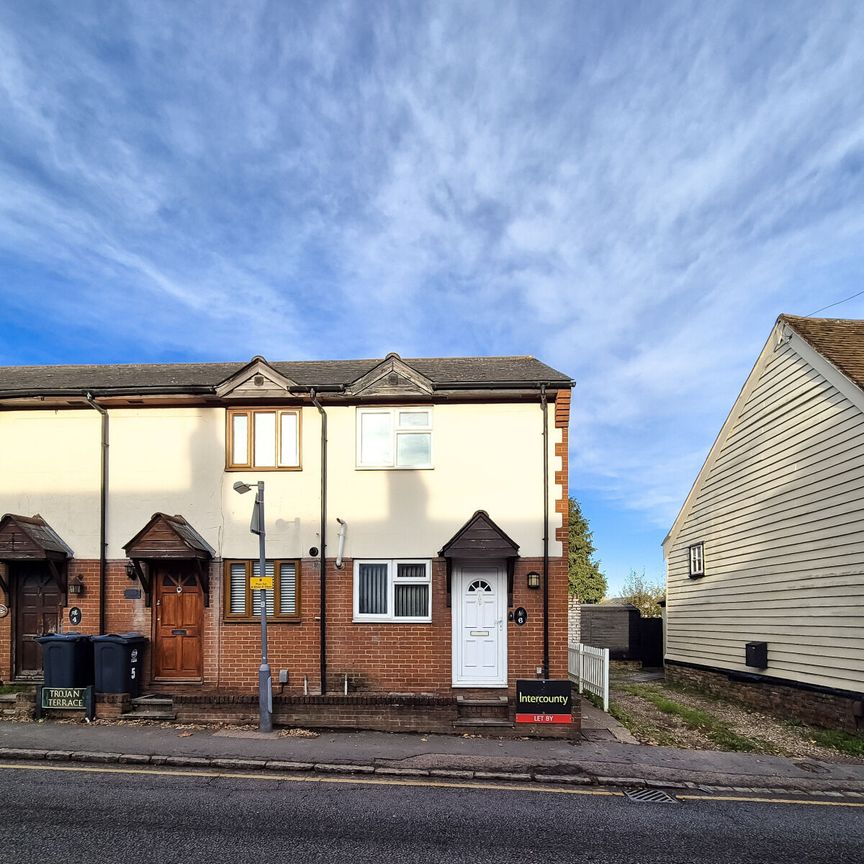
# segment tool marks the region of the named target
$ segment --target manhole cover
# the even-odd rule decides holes
[[[676,799],[660,789],[648,788],[633,788],[624,790],[624,794],[631,800],[639,802],[668,803],[677,803]]]

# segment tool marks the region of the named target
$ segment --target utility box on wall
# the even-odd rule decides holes
[[[767,659],[767,642],[755,642],[746,642],[745,651],[745,662],[748,667],[761,668],[766,668],[768,664]]]

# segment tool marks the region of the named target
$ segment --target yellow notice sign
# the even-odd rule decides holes
[[[264,576],[266,577],[250,577],[250,586],[252,590],[273,590],[273,577]]]

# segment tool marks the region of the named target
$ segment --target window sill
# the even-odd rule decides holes
[[[353,617],[351,623],[358,624],[412,624],[432,624],[432,618],[394,618],[390,617],[384,618],[364,618]]]
[[[230,616],[232,617],[223,616],[222,621],[226,624],[260,624],[261,620],[260,617],[248,617]],[[273,624],[283,624],[298,625],[304,622],[303,617],[272,617],[268,616],[266,620],[268,625]]]
[[[302,471],[302,466],[288,466],[266,467],[234,466],[225,466],[225,472],[245,472],[249,473],[258,472],[297,472]]]
[[[692,580],[696,580],[699,579],[704,578],[706,574],[703,572],[704,573],[700,573],[688,574],[688,578]]]
[[[434,470],[434,465],[414,466],[367,466],[355,465],[355,470],[362,471],[423,471]]]

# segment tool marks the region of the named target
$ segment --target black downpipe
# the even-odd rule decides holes
[[[548,479],[549,462],[548,455],[548,410],[546,390],[545,384],[540,387],[540,395],[543,423],[543,432],[542,436],[543,446],[543,660],[544,678],[549,678],[549,589],[548,585],[549,571],[548,531],[549,524],[548,515],[549,484]]]
[[[106,608],[106,580],[107,560],[106,537],[108,461],[109,435],[109,420],[107,410],[93,399],[92,395],[88,392],[85,397],[89,405],[101,414],[101,459],[100,482],[100,532],[99,547],[100,551],[99,568],[99,634],[105,634]]]
[[[317,409],[321,417],[321,489],[320,498],[321,502],[320,521],[320,665],[321,694],[325,695],[327,691],[326,638],[326,529],[327,507],[327,415],[317,398],[314,387],[310,392],[310,399]]]

